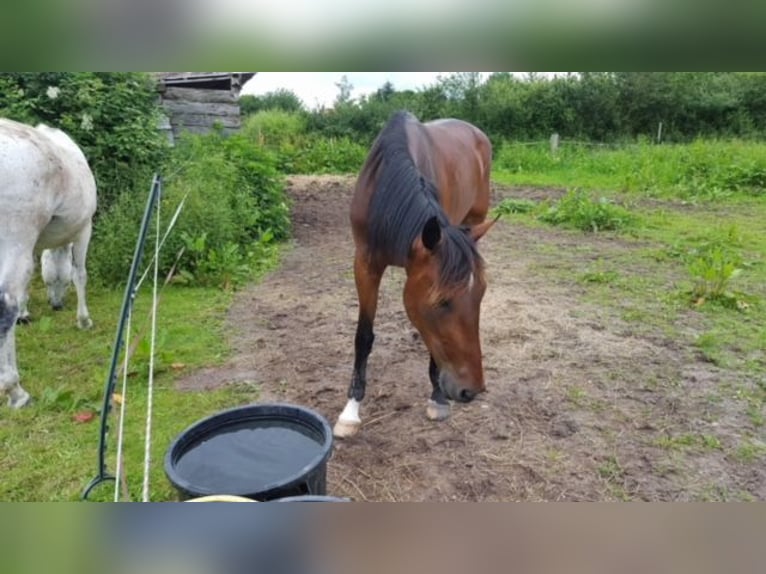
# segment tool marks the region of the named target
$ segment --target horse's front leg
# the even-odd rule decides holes
[[[29,325],[31,322],[30,314],[28,308],[29,295],[27,291],[20,297],[18,304],[19,310],[18,315],[16,320],[16,324],[21,325]]]
[[[18,274],[13,282],[3,282],[0,277],[0,394],[5,394],[9,397],[8,402],[11,407],[16,408],[22,407],[28,403],[30,396],[21,386],[16,360],[15,329],[21,307],[24,303],[27,288],[33,265],[30,257],[20,257],[15,259],[14,271]],[[8,260],[13,260],[10,256]]]
[[[346,438],[355,435],[361,425],[359,409],[366,392],[366,370],[368,358],[371,352],[374,340],[373,326],[377,307],[379,286],[383,273],[383,269],[374,269],[369,266],[364,256],[357,253],[354,268],[356,285],[359,303],[359,311],[355,341],[355,355],[352,379],[347,394],[348,400],[334,427],[333,434],[339,438]]]
[[[433,356],[431,356],[429,366],[429,378],[433,387],[431,398],[428,402],[426,413],[429,419],[435,421],[440,421],[449,418],[450,414],[450,406],[446,397],[439,384],[439,370],[434,360]]]
[[[4,332],[0,331],[0,393],[8,395],[8,405],[13,408],[20,408],[24,406],[29,402],[30,396],[28,392],[22,388],[19,381],[20,379],[16,362],[15,337],[15,324],[17,312],[15,309],[11,312],[13,316],[11,327]],[[0,314],[9,312],[8,308],[4,308],[3,303],[0,301]],[[1,317],[0,321],[4,321]]]

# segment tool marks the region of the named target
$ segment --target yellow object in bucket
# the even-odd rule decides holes
[[[185,502],[258,502],[248,498],[232,495],[210,495],[206,496],[190,499]]]

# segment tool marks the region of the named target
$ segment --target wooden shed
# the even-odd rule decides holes
[[[245,83],[254,76],[256,72],[159,72],[153,74],[156,79],[161,104],[167,116],[166,120],[160,127],[168,133],[168,137],[173,141],[183,131],[194,133],[207,133],[216,125],[220,125],[225,133],[236,132],[241,126],[241,118],[238,98],[241,90]]]

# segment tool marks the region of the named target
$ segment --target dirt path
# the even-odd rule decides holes
[[[755,465],[737,464],[724,447],[668,448],[663,436],[722,437],[723,446],[736,446],[744,417],[726,401],[710,405],[706,397],[728,374],[699,359],[691,347],[649,331],[639,335],[608,311],[582,303],[581,285],[551,279],[545,268],[554,268],[566,257],[568,264],[581,264],[631,247],[614,240],[498,224],[482,242],[481,249],[488,263],[489,287],[483,303],[482,332],[488,393],[470,405],[454,405],[450,421],[432,424],[424,415],[430,387],[427,376],[427,353],[408,322],[401,303],[402,269],[389,269],[383,281],[374,348],[368,368],[368,394],[362,408],[364,427],[354,439],[338,441],[328,468],[328,493],[364,500],[428,501],[472,500],[675,500],[736,498],[736,492],[766,500],[766,473]],[[337,177],[293,177],[289,189],[294,202],[294,246],[277,271],[239,295],[229,314],[234,357],[225,367],[197,372],[179,383],[182,388],[200,389],[236,381],[260,384],[262,399],[296,402],[319,411],[333,424],[343,406],[351,369],[357,306],[351,265],[353,248],[347,223],[347,210],[353,179]]]

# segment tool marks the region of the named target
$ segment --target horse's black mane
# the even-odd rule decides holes
[[[436,216],[441,228],[441,240],[436,249],[436,254],[440,264],[440,280],[444,286],[455,286],[465,282],[474,269],[474,264],[482,262],[475,243],[465,229],[450,224],[439,202],[437,189],[434,183],[419,170],[409,150],[406,123],[419,121],[408,112],[399,111],[392,116],[377,138],[370,153],[370,165],[377,166],[373,179],[375,186],[368,211],[368,245],[372,253],[384,254],[400,265],[404,265],[408,258],[413,243],[422,231],[427,221]]]

